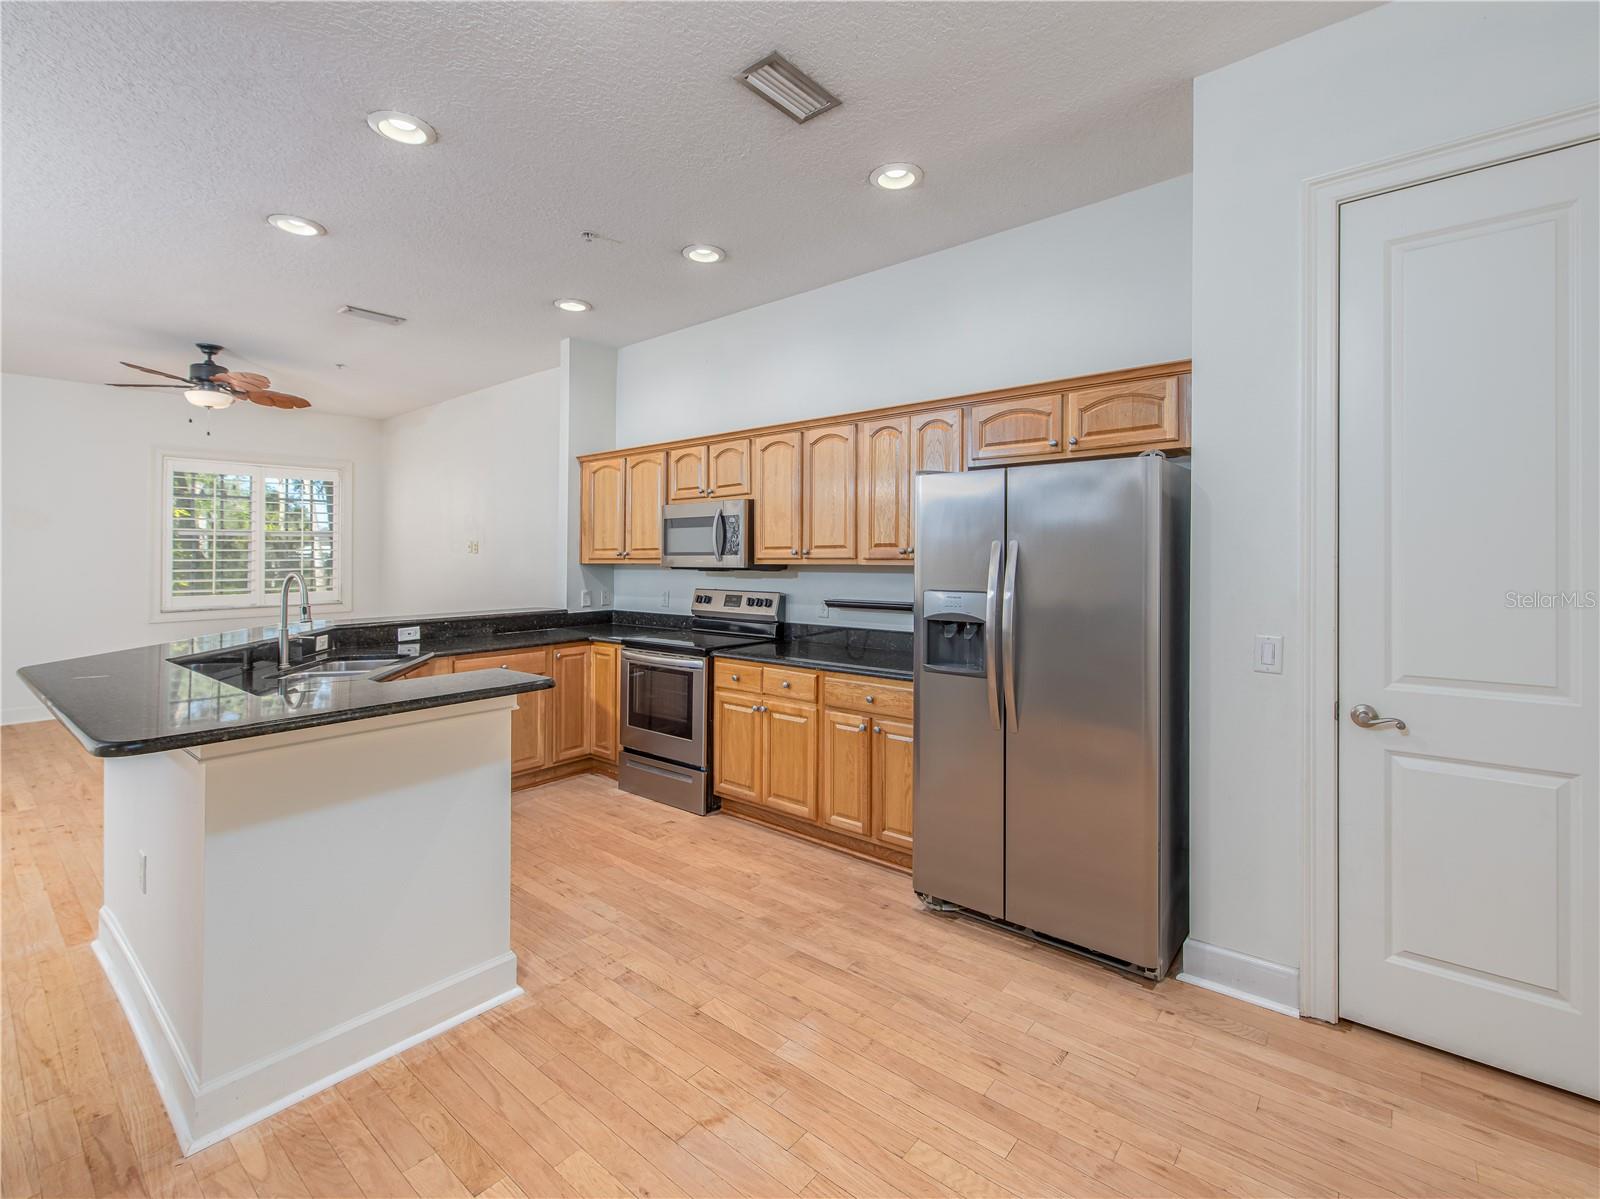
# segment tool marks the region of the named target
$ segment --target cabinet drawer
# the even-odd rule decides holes
[[[896,681],[830,674],[825,677],[823,687],[823,701],[826,706],[846,708],[854,711],[891,717],[910,718],[913,713],[913,692],[910,686]]]
[[[545,648],[533,650],[522,650],[503,652],[492,652],[458,656],[453,659],[455,673],[485,669],[505,668],[531,674],[548,675],[550,671],[550,650]]]
[[[759,693],[761,687],[762,667],[748,662],[718,660],[714,661],[714,678],[715,690],[732,690]]]
[[[782,698],[805,702],[815,701],[817,694],[817,675],[813,672],[770,667],[764,667],[762,671],[763,678],[762,690],[765,694]]]

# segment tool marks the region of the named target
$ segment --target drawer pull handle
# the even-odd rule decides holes
[[[868,695],[864,697],[867,704],[873,704],[875,701],[875,697],[872,695]]]
[[[791,682],[788,680],[781,680],[781,688],[787,689],[791,687]]]
[[[730,680],[734,682],[740,681],[740,675],[736,673],[730,674]]]

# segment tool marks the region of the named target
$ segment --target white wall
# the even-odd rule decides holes
[[[561,467],[560,372],[553,368],[382,421],[384,471],[381,614],[402,615],[565,606],[564,535],[557,513],[557,480]],[[470,540],[479,543],[476,555],[467,551]]]
[[[1597,6],[1590,4],[1422,4],[1378,8],[1210,74],[1195,83],[1193,529],[1191,792],[1193,938],[1290,967],[1300,962],[1301,880],[1300,812],[1305,781],[1303,677],[1307,647],[1295,642],[1306,615],[1300,587],[1301,421],[1304,221],[1304,182],[1315,177],[1597,100]],[[1255,633],[1286,634],[1283,675],[1256,674],[1250,667]]]
[[[270,410],[247,404],[209,415],[186,404],[174,393],[142,393],[89,384],[9,374],[0,379],[0,507],[5,515],[0,583],[0,721],[43,719],[46,713],[14,672],[23,665],[164,641],[259,622],[239,615],[155,620],[159,541],[154,480],[158,450],[346,461],[353,465],[353,605],[358,613],[379,600],[383,475],[379,424],[364,418]]]
[[[565,538],[566,579],[563,599],[568,610],[609,607],[614,568],[579,563],[581,547],[581,470],[575,456],[616,447],[615,415],[617,352],[614,348],[568,337],[561,342],[560,387],[561,443],[561,468],[553,478],[560,526]]]
[[[1190,180],[1182,177],[1054,217],[624,348],[617,355],[616,443],[624,446],[965,393],[1189,357]],[[823,620],[822,598],[911,598],[911,571],[901,568],[721,575],[622,566],[615,571],[616,607],[661,608],[664,590],[675,610],[686,610],[689,591],[697,584],[764,587],[786,592],[791,620]],[[909,628],[909,617],[836,616],[841,623]],[[739,269],[734,258],[716,270]]]

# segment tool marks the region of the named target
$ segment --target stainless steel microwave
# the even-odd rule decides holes
[[[662,563],[668,567],[707,570],[752,568],[750,543],[752,503],[751,499],[730,499],[667,504],[663,510],[663,540]]]

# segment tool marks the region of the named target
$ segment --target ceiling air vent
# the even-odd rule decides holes
[[[775,51],[741,72],[739,78],[750,89],[798,123],[804,123],[823,112],[839,106],[841,101]]]

